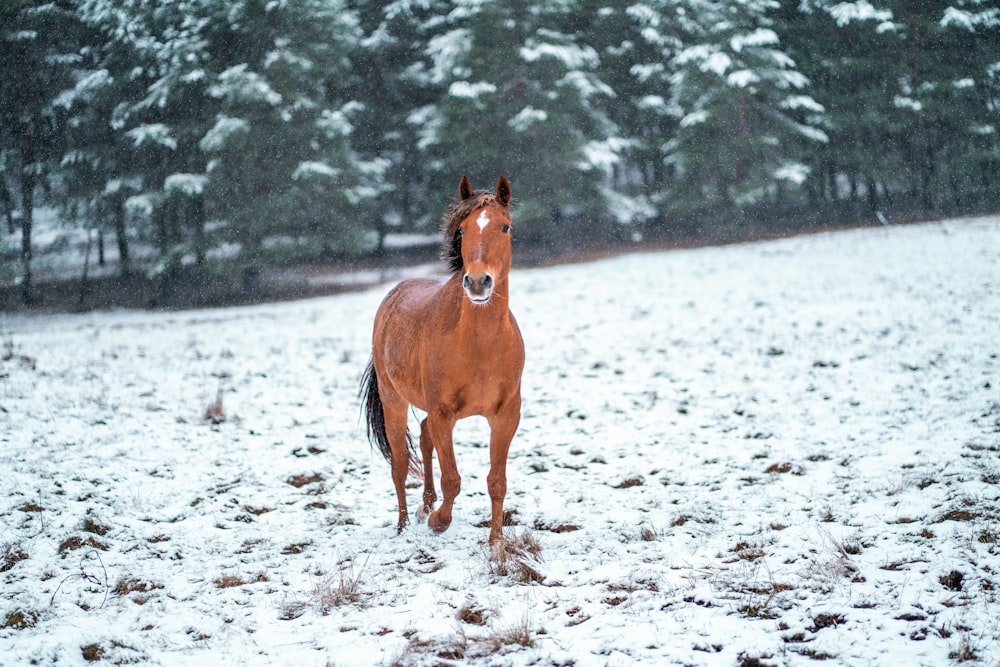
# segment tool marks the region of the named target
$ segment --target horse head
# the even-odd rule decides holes
[[[463,285],[466,295],[472,303],[479,305],[488,304],[497,288],[506,282],[512,262],[511,234],[512,226],[509,211],[512,199],[510,183],[505,176],[501,176],[494,192],[482,191],[476,193],[467,177],[463,176],[459,184],[459,199],[449,207],[445,220],[445,258],[454,272],[463,271]]]

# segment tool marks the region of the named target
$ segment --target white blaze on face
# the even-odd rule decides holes
[[[488,224],[490,223],[490,219],[487,217],[485,209],[483,209],[480,214],[480,215],[476,221],[481,231],[485,229]]]

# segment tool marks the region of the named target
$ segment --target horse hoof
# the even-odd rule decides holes
[[[445,531],[449,528],[451,521],[450,517],[446,518],[442,517],[439,511],[433,511],[428,518],[428,525],[435,533],[441,533]]]

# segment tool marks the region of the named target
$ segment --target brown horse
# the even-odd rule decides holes
[[[390,462],[398,503],[398,532],[409,523],[404,483],[409,470],[419,474],[421,467],[407,429],[407,412],[411,404],[427,414],[421,425],[419,442],[424,483],[423,510],[435,532],[446,531],[452,520],[452,507],[461,487],[453,446],[453,429],[458,419],[483,415],[490,425],[490,468],[487,479],[491,508],[490,545],[501,543],[508,449],[520,421],[520,388],[525,352],[519,328],[508,306],[508,277],[511,264],[511,188],[507,177],[501,177],[494,192],[476,191],[464,175],[459,184],[459,199],[448,206],[443,223],[444,257],[453,273],[445,282],[430,278],[409,279],[398,284],[384,299],[375,316],[372,357],[362,380],[361,392],[370,440]],[[437,511],[432,459],[435,450],[440,464],[443,501]]]

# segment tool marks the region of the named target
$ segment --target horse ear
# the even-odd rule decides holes
[[[496,198],[504,207],[509,206],[511,199],[511,186],[509,181],[506,176],[501,176],[498,182],[496,190]]]
[[[459,195],[461,200],[465,200],[473,196],[474,191],[471,183],[467,177],[463,175],[459,184]]]

